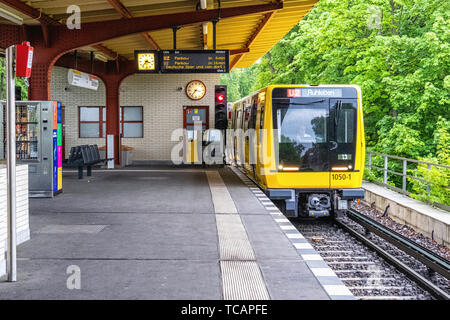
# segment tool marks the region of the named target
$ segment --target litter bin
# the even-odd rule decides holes
[[[122,162],[122,166],[127,166],[132,165],[133,159],[133,152],[134,148],[124,145],[122,145],[121,148],[121,154]],[[101,146],[103,147],[99,147],[100,156],[102,159],[106,159],[106,146]]]
[[[121,147],[121,151],[122,165],[124,166],[128,166],[132,164],[133,160],[133,148],[125,145],[122,145]]]

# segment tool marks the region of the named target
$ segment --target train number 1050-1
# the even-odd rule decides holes
[[[351,180],[351,174],[345,173],[333,173],[335,174],[331,174],[333,180]]]

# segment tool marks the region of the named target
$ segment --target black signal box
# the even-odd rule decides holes
[[[216,85],[215,88],[215,129],[217,129],[222,130],[227,129],[228,124],[227,115],[227,86],[223,85]]]

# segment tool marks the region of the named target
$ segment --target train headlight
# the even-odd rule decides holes
[[[332,167],[332,171],[346,171],[349,169],[346,167]]]

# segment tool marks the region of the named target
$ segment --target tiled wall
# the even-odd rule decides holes
[[[65,108],[65,142],[66,146],[65,150],[66,154],[65,157],[68,158],[70,150],[70,147],[78,145],[89,144],[97,144],[101,146],[105,145],[105,139],[89,138],[78,139],[78,106],[104,106],[106,101],[105,92],[105,87],[102,81],[99,81],[99,87],[97,91],[71,86],[68,85],[67,75],[68,69],[60,67],[54,67],[52,71],[51,88],[51,96],[52,100],[57,100],[62,102],[62,104]],[[64,89],[68,87],[68,91]]]
[[[171,149],[176,142],[170,141],[172,131],[183,126],[183,106],[209,106],[210,127],[214,127],[214,86],[220,82],[220,76],[215,74],[176,74],[172,75],[166,74],[144,75],[140,74],[128,77],[123,81],[120,91],[121,106],[143,106],[144,124],[144,138],[122,138],[122,144],[135,148],[133,154],[134,160],[170,160]],[[105,105],[105,88],[101,81],[98,91],[94,91],[70,86],[69,90],[65,92],[64,88],[69,87],[67,83],[67,69],[59,67],[54,67],[52,73],[51,91],[53,99],[62,101],[66,111],[66,158],[71,146],[83,144],[97,144],[101,146],[105,144],[104,139],[86,138],[88,139],[78,139],[78,106],[94,106]],[[204,81],[207,88],[206,96],[199,101],[193,101],[187,98],[184,90],[187,83],[194,79]]]
[[[17,243],[18,245],[30,239],[29,216],[28,187],[28,165],[18,165],[16,168],[16,217]],[[0,168],[0,276],[4,275],[6,271],[6,265],[5,256],[7,245],[7,195],[6,172],[6,168],[3,164]]]

